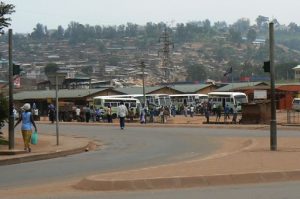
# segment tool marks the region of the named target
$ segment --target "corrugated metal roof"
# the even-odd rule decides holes
[[[125,87],[121,88],[114,88],[115,91],[121,92],[125,94],[131,95],[132,94],[142,94],[143,92],[143,87]],[[154,86],[152,87],[145,87],[145,94],[150,93],[156,90],[163,88],[163,86]]]
[[[18,93],[14,94],[14,99],[16,100],[35,99],[40,99],[55,98],[55,90],[38,90],[34,91],[25,91]],[[58,97],[61,98],[80,98],[95,94],[95,93],[100,92],[107,89],[108,88],[105,88],[101,89],[78,89],[74,90],[70,89],[71,90],[65,89],[60,89],[58,92]]]
[[[183,85],[178,85],[170,86],[170,87],[183,93],[196,93],[196,92],[212,85],[208,84],[181,84]]]
[[[238,88],[247,87],[254,86],[258,85],[263,84],[267,85],[267,83],[263,82],[241,82],[237,83],[229,83],[225,86],[222,87],[215,90],[216,92],[227,91],[231,91]]]
[[[300,65],[295,66],[297,67],[291,68],[295,70],[296,69],[300,69]]]

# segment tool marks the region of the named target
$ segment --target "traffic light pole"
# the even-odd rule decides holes
[[[274,23],[272,22],[270,23],[269,24],[269,29],[270,51],[270,68],[271,88],[271,112],[270,131],[270,148],[272,151],[276,151],[277,149],[277,136],[276,117],[276,111],[275,92],[275,80],[274,61]]]
[[[9,29],[9,43],[8,48],[9,54],[9,150],[15,149],[14,148],[14,121],[13,104],[13,85],[14,87],[13,80],[13,71],[12,52],[12,29]]]

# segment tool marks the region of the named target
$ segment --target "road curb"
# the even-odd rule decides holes
[[[10,159],[0,160],[0,166],[5,165],[9,165],[23,163],[27,162],[43,160],[55,158],[62,157],[75,154],[81,153],[87,151],[87,149],[92,148],[96,145],[94,142],[90,141],[87,145],[73,149],[67,150],[58,151],[49,153],[35,154],[28,156],[12,158]]]
[[[136,191],[140,190],[163,189],[183,188],[202,187],[212,186],[233,185],[241,184],[260,183],[278,182],[287,181],[291,181],[300,180],[300,170],[293,171],[282,171],[249,173],[231,174],[220,175],[202,176],[183,176],[163,178],[137,179],[123,179],[100,180],[96,179],[96,176],[91,176],[83,179],[77,184],[72,187],[82,190],[99,191]]]

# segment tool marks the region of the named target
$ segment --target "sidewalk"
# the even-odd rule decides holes
[[[15,134],[16,138],[15,139],[15,146],[13,150],[9,150],[7,145],[0,145],[0,165],[5,165],[21,163],[25,162],[41,160],[64,156],[83,152],[91,148],[95,148],[95,144],[86,138],[69,137],[61,136],[59,138],[59,144],[57,147],[56,140],[56,136],[50,135],[43,135],[39,134],[38,143],[37,145],[31,145],[32,152],[25,152],[23,149],[23,141],[19,134]],[[4,137],[8,137],[5,134]]]

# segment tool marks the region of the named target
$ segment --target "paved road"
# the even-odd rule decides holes
[[[234,129],[214,129],[192,128],[158,128],[128,127],[122,132],[118,127],[65,125],[61,125],[61,134],[71,136],[82,136],[100,140],[104,145],[101,150],[60,158],[49,160],[5,166],[1,166],[1,170],[0,189],[9,189],[26,185],[33,185],[66,180],[73,178],[81,178],[87,175],[98,174],[103,172],[127,169],[173,162],[205,155],[219,147],[213,141],[212,137],[241,136],[269,136],[269,131]],[[129,193],[128,197],[134,198],[150,198],[150,195],[155,193],[164,195],[169,193],[168,191],[155,191],[153,192],[145,192]],[[39,125],[39,132],[51,132],[55,135],[55,125],[45,125]],[[279,131],[277,136],[299,136],[298,131]],[[185,197],[186,190],[179,190],[175,191],[169,191],[173,199],[179,196]],[[195,189],[186,194],[193,196],[193,194],[198,195],[198,190]],[[119,194],[112,194],[110,198],[118,198]],[[85,196],[76,193],[75,195],[79,198]],[[199,190],[211,190],[208,188]],[[179,193],[175,197],[173,193]],[[93,193],[90,198],[94,198]],[[68,198],[68,194],[64,197]],[[136,194],[141,194],[141,197]],[[48,198],[54,198],[53,196]]]
[[[110,171],[127,169],[164,163],[181,160],[203,155],[208,153],[216,148],[215,144],[211,141],[211,137],[203,135],[199,129],[192,129],[187,131],[186,129],[148,128],[128,128],[122,131],[118,128],[113,126],[109,127],[91,126],[80,126],[62,125],[60,129],[63,135],[82,136],[100,140],[104,143],[103,149],[86,153],[60,158],[49,160],[5,166],[1,166],[1,172],[0,189],[12,186],[20,186],[26,184],[41,184],[41,183],[67,179],[72,178],[79,178],[87,175]],[[55,125],[39,125],[39,132],[53,132],[55,135]]]

